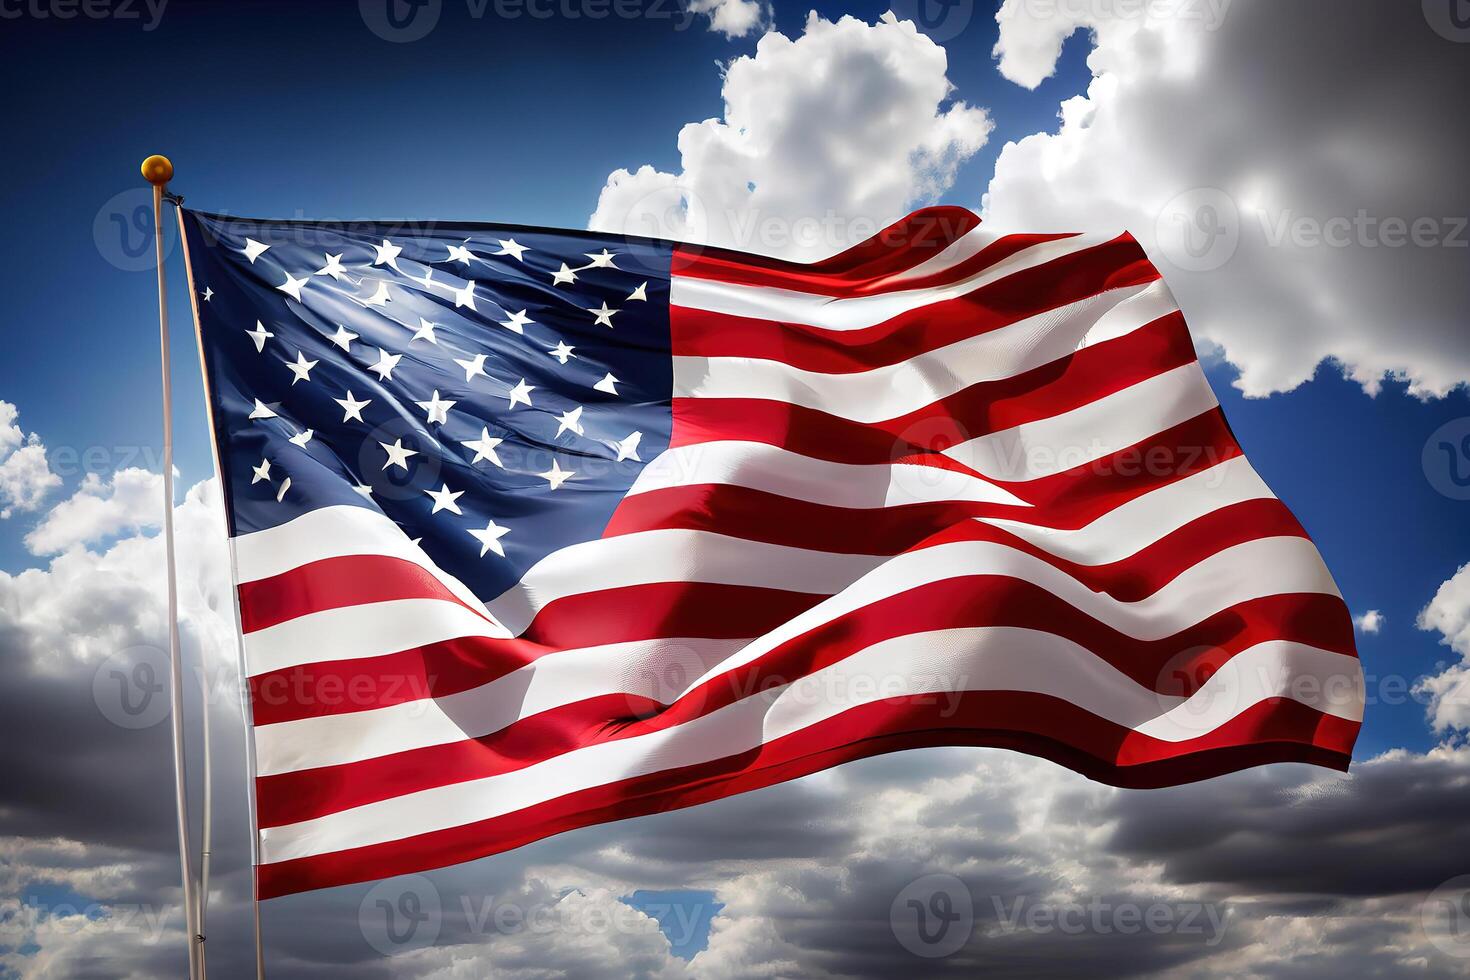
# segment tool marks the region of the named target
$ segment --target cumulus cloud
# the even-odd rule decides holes
[[[61,478],[51,470],[44,445],[35,433],[27,435],[18,425],[18,409],[14,404],[0,400],[0,519],[8,519],[18,512],[31,511],[39,507],[51,491],[61,486]]]
[[[1370,609],[1361,615],[1354,618],[1355,624],[1362,633],[1369,634],[1375,634],[1380,631],[1385,621],[1384,615],[1378,610]]]
[[[1372,393],[1386,377],[1406,380],[1415,395],[1441,395],[1470,379],[1470,333],[1464,329],[1470,282],[1463,274],[1469,257],[1470,144],[1458,137],[1454,104],[1429,93],[1461,92],[1470,86],[1470,63],[1427,23],[1417,4],[1368,5],[1346,17],[1335,2],[1209,4],[1183,0],[1144,4],[1046,4],[1008,0],[1000,10],[999,68],[1011,80],[1032,87],[1053,71],[1062,40],[1080,28],[1091,33],[1088,91],[1060,104],[1060,128],[1005,145],[984,199],[985,218],[1010,230],[1131,230],[1160,262],[1198,337],[1219,347],[1239,372],[1238,387],[1252,396],[1296,388],[1328,359]],[[1364,65],[1395,64],[1391,88]]]
[[[161,524],[163,483],[161,475],[139,468],[124,468],[105,481],[97,473],[88,473],[82,484],[71,497],[54,506],[25,538],[26,547],[35,555],[57,554],[77,545],[92,543],[124,533],[134,533]]]
[[[744,37],[762,28],[770,22],[772,13],[770,5],[756,0],[690,0],[687,9],[692,13],[707,15],[710,19],[710,29],[729,37]]]
[[[945,51],[907,23],[890,17],[871,26],[848,15],[833,23],[813,13],[797,39],[771,32],[760,38],[754,55],[736,58],[725,69],[723,117],[685,125],[678,136],[682,171],[670,174],[647,165],[609,175],[588,226],[598,230],[667,237],[804,259],[825,256],[867,238],[918,203],[931,200],[952,184],[957,166],[985,144],[993,125],[986,111],[952,99]]]
[[[1440,632],[1442,642],[1460,655],[1461,660],[1438,673],[1421,681],[1417,692],[1428,696],[1430,721],[1436,731],[1470,731],[1470,564],[1466,564],[1440,586],[1433,598],[1419,614],[1417,624],[1421,630]]]

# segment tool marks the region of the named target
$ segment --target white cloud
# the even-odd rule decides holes
[[[1373,609],[1367,611],[1358,617],[1354,617],[1354,621],[1359,630],[1366,634],[1375,634],[1380,631],[1386,619],[1379,610]]]
[[[110,480],[103,481],[96,473],[88,473],[82,484],[71,497],[55,505],[25,538],[26,547],[35,555],[57,554],[79,544],[88,544],[124,533],[132,533],[159,526],[161,520],[163,483],[161,475],[139,468],[125,468],[115,473]]]
[[[1162,266],[1197,336],[1220,347],[1240,372],[1238,387],[1254,397],[1293,388],[1310,378],[1321,360],[1330,359],[1371,392],[1387,377],[1407,379],[1416,395],[1440,395],[1470,379],[1470,334],[1462,328],[1470,299],[1467,173],[1470,145],[1458,138],[1436,93],[1463,92],[1470,83],[1470,64],[1426,24],[1417,4],[1368,5],[1348,17],[1334,1],[1207,5],[1189,0],[1140,4],[1049,3],[1008,0],[1000,12],[1000,71],[1023,85],[1033,86],[1052,71],[1062,39],[1080,27],[1093,33],[1088,92],[1061,103],[1061,127],[1005,145],[984,201],[985,218],[1009,230],[1132,231]],[[1395,65],[1392,90],[1366,65]]]
[[[1415,692],[1430,697],[1428,709],[1431,724],[1436,731],[1470,730],[1470,564],[1466,564],[1440,586],[1433,598],[1419,614],[1417,624],[1420,629],[1441,633],[1442,642],[1460,655],[1461,661],[1420,682]]]
[[[864,239],[951,185],[958,165],[985,144],[993,125],[985,110],[952,101],[945,50],[915,30],[913,23],[886,19],[872,26],[849,16],[832,23],[812,13],[799,39],[772,32],[760,38],[754,55],[737,58],[727,66],[723,88],[724,117],[685,125],[677,138],[683,170],[675,175],[645,165],[633,171],[622,169],[610,174],[588,226],[599,230],[666,237],[804,259],[826,256]]]
[[[36,434],[26,435],[18,424],[18,411],[15,405],[0,400],[0,519],[8,519],[17,512],[34,510],[41,504],[49,493],[61,485],[61,478],[50,470],[46,449]]]
[[[771,5],[754,0],[689,0],[687,8],[691,13],[707,15],[710,19],[710,29],[730,37],[743,37],[765,26],[771,19]]]

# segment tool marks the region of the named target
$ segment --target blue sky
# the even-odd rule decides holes
[[[0,364],[0,399],[18,406],[21,428],[39,435],[64,483],[48,504],[69,495],[90,471],[104,477],[125,467],[158,468],[159,434],[155,296],[139,162],[150,153],[167,153],[178,168],[173,189],[201,210],[269,218],[450,219],[584,228],[610,171],[646,164],[677,173],[679,127],[721,114],[721,64],[755,51],[757,33],[729,39],[669,4],[669,16],[606,19],[473,16],[465,0],[445,0],[439,27],[417,44],[389,44],[367,29],[355,3],[172,2],[155,30],[135,22],[25,18],[3,24],[8,47],[0,72],[7,91],[25,93],[2,110],[13,166],[1,189],[0,257],[6,262],[7,342]],[[1440,493],[1422,455],[1431,433],[1470,414],[1470,396],[1462,386],[1442,398],[1415,398],[1404,383],[1389,380],[1371,397],[1329,360],[1295,391],[1243,398],[1235,367],[1215,356],[1207,373],[1253,465],[1312,533],[1354,614],[1381,610],[1382,630],[1359,637],[1370,698],[1355,757],[1362,761],[1397,746],[1422,753],[1440,742],[1408,688],[1456,657],[1437,633],[1415,628],[1416,614],[1470,556],[1470,503]],[[961,164],[939,201],[978,209],[1006,142],[1058,129],[1057,104],[1088,89],[1090,39],[1081,31],[1067,39],[1054,74],[1029,90],[1002,76],[991,53],[997,37],[993,3],[956,1],[933,35],[946,49],[953,97],[987,109],[996,124],[989,142]],[[181,254],[170,226],[169,270],[180,488],[210,477],[212,466]],[[688,881],[662,877],[615,893],[618,899],[655,916],[680,959],[702,950],[729,894],[704,887],[699,861],[681,857]],[[601,869],[615,862],[594,846],[607,838],[656,851],[660,828],[695,826],[657,817],[559,838],[437,880],[446,896],[474,874],[507,874],[566,854]],[[44,510],[0,520],[0,571],[46,567],[22,541]],[[763,823],[783,817],[761,794],[717,811],[759,845]],[[280,935],[294,916],[306,933],[330,916],[304,899],[272,909]],[[776,3],[773,28],[797,38],[811,6]],[[883,760],[845,776],[860,799],[864,775],[938,765],[911,752],[912,760],[885,769]],[[817,5],[828,19],[848,13],[872,24],[889,4]],[[43,882],[27,892],[52,905],[87,897],[79,891]],[[1398,324],[1385,324],[1375,343],[1386,351],[1399,344]],[[162,881],[178,884],[165,841]],[[821,798],[831,785],[815,779],[800,791]],[[338,898],[351,915],[359,893]],[[864,922],[840,922],[845,937]]]

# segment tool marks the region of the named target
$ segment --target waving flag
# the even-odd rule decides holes
[[[187,251],[233,549],[255,731],[261,894],[265,897],[437,867],[498,852],[571,828],[708,801],[897,748],[960,744],[1015,748],[1119,786],[1166,785],[1278,760],[1347,767],[1364,700],[1349,615],[1315,547],[1243,457],[1212,395],[1173,297],[1132,238],[991,234],[967,210],[922,210],[856,248],[811,266],[629,237],[482,224],[321,224],[246,220],[185,211]]]

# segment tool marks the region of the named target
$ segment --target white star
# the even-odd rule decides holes
[[[630,301],[647,301],[646,290],[648,283],[644,282],[631,293],[626,300]]]
[[[575,272],[569,268],[570,267],[564,261],[559,270],[553,274],[553,286],[565,283],[574,283],[576,280]]]
[[[465,286],[459,289],[453,289],[455,308],[466,306],[472,310],[476,310],[474,292],[476,283],[473,281],[468,281]]]
[[[509,319],[505,321],[500,321],[502,325],[518,334],[524,334],[524,326],[531,324],[535,322],[528,317],[526,308],[520,311],[508,314]]]
[[[377,284],[377,288],[373,295],[367,299],[361,300],[364,306],[384,306],[391,301],[391,297],[388,282],[380,280]]]
[[[512,238],[508,240],[496,240],[501,249],[494,255],[511,255],[519,261],[523,261],[523,253],[530,250],[525,246],[518,243]]]
[[[255,331],[246,331],[247,335],[251,337],[255,344],[258,352],[262,352],[266,340],[275,337],[273,333],[266,330],[258,319]]]
[[[622,461],[630,459],[641,462],[641,458],[638,454],[638,447],[641,440],[641,432],[635,431],[625,438],[612,444],[617,451],[617,461]]]
[[[470,382],[475,376],[488,376],[483,368],[487,358],[486,354],[476,354],[473,359],[454,359],[456,363],[464,369],[466,374],[466,383]]]
[[[255,419],[271,418],[276,417],[276,412],[269,408],[258,398],[256,398],[254,406],[248,418]]]
[[[498,539],[508,533],[509,529],[498,525],[491,518],[484,530],[471,528],[466,531],[478,540],[483,545],[479,557],[484,557],[487,552],[492,550],[498,555],[504,557],[504,550]]]
[[[276,495],[276,500],[278,503],[283,501],[283,500],[291,486],[291,480],[289,476],[287,476],[281,485]]]
[[[348,331],[345,327],[340,324],[336,332],[329,340],[335,345],[339,347],[345,352],[350,352],[350,343],[354,340],[359,339],[359,335]]]
[[[457,515],[462,515],[462,511],[455,501],[466,491],[450,491],[446,484],[441,484],[440,491],[428,490],[424,491],[435,501],[431,514],[437,513],[441,510],[448,510]]]
[[[565,413],[558,418],[559,425],[556,436],[560,436],[569,429],[579,435],[584,435],[581,419],[583,409],[582,405],[577,407]]]
[[[253,476],[251,482],[251,486],[262,481],[270,482],[270,472],[271,464],[268,459],[263,458],[260,464],[252,469]]]
[[[408,469],[407,462],[408,456],[417,455],[417,451],[402,446],[401,438],[397,438],[393,444],[379,443],[386,453],[388,457],[382,468],[385,470],[391,465],[397,466],[405,471]]]
[[[584,253],[591,261],[589,268],[616,268],[613,262],[615,255],[604,248],[600,254]]]
[[[445,261],[458,261],[468,265],[476,258],[473,254],[465,245],[447,245],[449,255]]]
[[[483,427],[480,439],[469,441],[461,441],[462,445],[475,451],[475,456],[471,461],[472,465],[483,460],[488,460],[498,467],[504,467],[496,452],[496,447],[502,443],[504,439],[490,437],[487,428]]]
[[[391,243],[386,237],[381,245],[374,246],[376,253],[373,263],[374,266],[386,264],[396,271],[401,271],[397,264],[397,259],[402,250],[402,248]]]
[[[561,470],[556,459],[553,458],[552,468],[548,471],[536,474],[548,480],[550,489],[555,490],[559,488],[562,484],[575,475],[575,471],[565,471]]]
[[[366,369],[377,374],[382,381],[392,381],[392,372],[396,367],[402,356],[401,354],[391,354],[380,348],[380,360],[375,364],[371,365]]]
[[[595,309],[589,308],[587,312],[593,313],[595,317],[595,323],[612,328],[611,317],[620,310],[609,308],[605,300],[601,305],[601,309]]]
[[[334,254],[324,253],[325,265],[313,274],[318,276],[327,275],[339,281],[346,270],[341,263],[342,253]]]
[[[304,449],[311,440],[314,434],[314,430],[309,428],[290,437],[288,441],[300,448]]]
[[[576,356],[571,352],[576,348],[566,345],[564,341],[559,341],[557,347],[547,352],[559,360],[564,366],[569,358],[573,358]]]
[[[444,424],[447,420],[447,411],[457,403],[452,400],[441,400],[437,388],[433,393],[431,400],[426,402],[417,402],[416,404],[426,411],[428,424]]]
[[[316,359],[309,361],[304,357],[304,353],[298,350],[298,360],[295,364],[290,363],[286,365],[294,376],[291,385],[303,380],[310,382],[309,372],[319,363]]]
[[[242,252],[252,265],[256,259],[267,250],[270,246],[247,237],[245,247],[237,251]]]
[[[295,279],[288,271],[286,274],[286,281],[275,288],[285,293],[299,302],[301,287],[308,283],[308,278]]]
[[[513,387],[509,393],[509,408],[514,408],[518,402],[523,402],[528,406],[533,405],[529,394],[537,387],[527,385],[525,379],[523,378]]]
[[[366,499],[371,499],[372,494],[372,490],[370,486],[362,484],[358,484],[352,488]]]
[[[432,290],[433,286],[433,275],[434,271],[432,267],[425,267],[424,275],[415,281],[422,283],[426,289]]]
[[[594,389],[614,395],[618,394],[615,385],[620,382],[614,375],[608,373],[600,381],[593,385]]]
[[[364,422],[360,411],[371,403],[371,399],[367,400],[357,401],[349,389],[346,399],[334,399],[344,410],[344,423],[353,420]]]
[[[207,286],[202,295],[203,302],[210,302],[212,298],[213,294],[212,288]]]
[[[426,340],[431,343],[437,345],[437,340],[434,332],[436,325],[428,321],[424,318],[420,317],[418,329],[415,332],[411,340]]]

